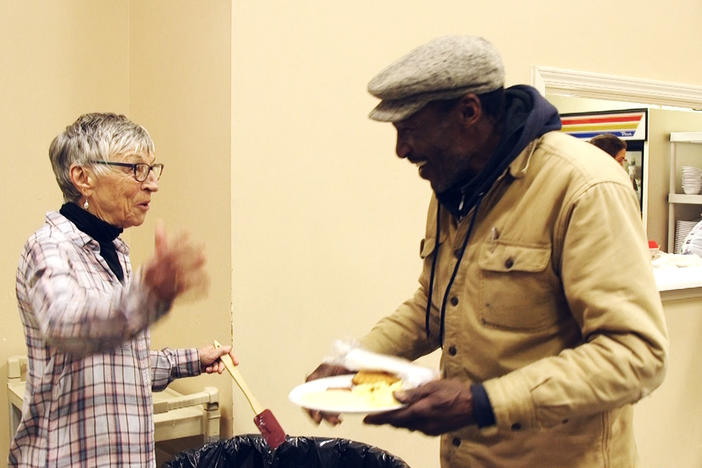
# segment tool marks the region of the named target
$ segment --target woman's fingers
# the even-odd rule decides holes
[[[164,253],[167,249],[167,240],[165,228],[163,221],[159,219],[156,223],[154,234],[155,242],[155,256],[160,257],[164,255]]]
[[[187,233],[183,232],[176,235],[173,239],[169,240],[162,222],[158,222],[155,231],[155,253],[147,267],[146,281],[162,299],[171,300],[189,291],[193,291],[198,295],[205,294],[210,281],[204,268],[206,261],[204,246],[193,243]]]

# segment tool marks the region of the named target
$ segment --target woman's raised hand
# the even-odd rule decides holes
[[[155,229],[155,250],[154,255],[147,263],[144,273],[144,281],[161,300],[172,301],[187,294],[196,296],[203,295],[207,290],[209,279],[204,267],[206,260],[204,252],[204,246],[193,243],[186,232],[181,233],[169,240],[162,222],[158,222]]]

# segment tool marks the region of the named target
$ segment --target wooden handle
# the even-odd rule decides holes
[[[255,397],[254,397],[244,379],[228,354],[224,354],[219,359],[224,363],[225,367],[233,379],[241,390],[248,401],[252,409],[257,416],[265,410]],[[214,347],[218,349],[222,347],[218,341],[214,340]]]

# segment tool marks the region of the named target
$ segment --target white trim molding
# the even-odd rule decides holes
[[[687,108],[702,110],[702,86],[691,85],[612,75],[539,66],[533,66],[531,73],[532,85],[545,95],[547,91],[552,94],[565,95],[614,101],[628,101],[640,103]]]

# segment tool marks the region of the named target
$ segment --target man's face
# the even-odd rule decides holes
[[[393,123],[397,130],[396,154],[401,158],[405,158],[419,168],[419,176],[429,181],[435,193],[442,193],[479,172],[484,163],[479,162],[474,156],[475,142],[461,115],[460,103],[447,110],[441,108],[441,102],[431,102],[419,111],[403,121]]]

